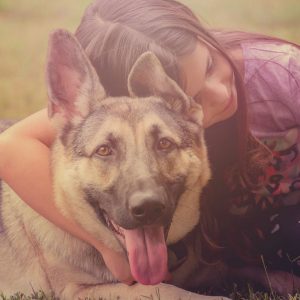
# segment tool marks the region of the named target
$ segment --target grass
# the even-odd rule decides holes
[[[247,290],[242,291],[236,286],[233,287],[233,291],[229,296],[230,298],[234,300],[262,300],[300,300],[300,294],[290,295],[286,298],[275,294],[271,294],[266,292],[258,291],[254,290],[250,285]]]
[[[1,113],[0,118],[16,118],[23,117],[37,110],[46,105],[46,92],[44,74],[45,63],[48,35],[54,29],[58,27],[66,28],[73,31],[76,23],[78,23],[79,17],[88,1],[75,1],[79,4],[74,5],[74,1],[68,0],[53,1],[41,0],[21,0],[15,1],[1,0],[0,25],[0,52],[1,56],[0,67],[0,109]]]
[[[0,0],[0,53],[1,57],[0,64],[0,118],[22,118],[39,109],[46,106],[47,99],[44,75],[46,52],[49,33],[56,28],[64,28],[74,31],[79,22],[84,9],[91,0],[20,0],[16,1],[6,0]],[[208,26],[255,31],[278,36],[300,43],[300,36],[299,32],[300,24],[300,0],[294,0],[208,0],[182,0],[182,2],[191,7]]]
[[[57,300],[59,299],[52,295],[48,296],[42,291],[37,292],[33,291],[31,295],[25,295],[21,293],[17,293],[13,295],[9,296],[6,296],[2,294],[0,294],[0,300],[38,300]]]
[[[270,295],[270,293],[264,292],[259,292],[255,291],[249,285],[247,290],[241,291],[237,285],[234,284],[233,291],[227,296],[234,300],[300,300],[300,294],[293,295],[289,295],[288,298],[284,298],[278,295],[274,294]],[[0,294],[0,300],[60,300],[53,295],[48,296],[42,291],[34,292],[30,295],[25,295],[21,293],[17,293],[11,296],[5,296],[2,294]],[[175,299],[162,299],[159,294],[159,290],[157,290],[157,293],[148,297],[142,295],[139,300],[145,300],[147,299],[152,300],[177,300]],[[106,299],[100,298],[97,300],[114,300],[112,299]],[[122,300],[121,296],[118,300]],[[185,300],[183,299],[177,299],[180,300]],[[89,298],[85,300],[90,300]]]

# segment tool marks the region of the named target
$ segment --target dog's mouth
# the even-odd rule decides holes
[[[125,237],[124,236],[123,229],[109,218],[108,214],[103,210],[101,211],[102,215],[102,219],[103,219],[105,224],[113,233],[117,234],[118,238],[123,238],[123,241]]]
[[[166,277],[168,272],[167,265],[167,256],[166,235],[167,229],[162,226],[144,226],[129,230],[125,229],[118,225],[111,219],[105,211],[102,211],[102,218],[105,222],[106,225],[117,237],[127,253],[132,275],[140,283],[148,285],[153,285],[162,282]]]

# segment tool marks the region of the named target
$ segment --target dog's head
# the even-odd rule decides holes
[[[199,213],[199,196],[202,188],[207,182],[210,175],[203,136],[201,107],[185,94],[173,80],[167,76],[157,58],[150,52],[144,53],[133,66],[128,79],[128,88],[130,97],[121,97],[115,98],[107,96],[92,65],[77,40],[68,32],[60,30],[52,34],[50,39],[47,72],[49,95],[49,115],[57,127],[57,141],[53,148],[53,171],[56,202],[63,213],[77,222],[97,238],[119,251],[124,245],[127,251],[133,275],[142,283],[156,283],[162,280],[166,272],[167,256],[165,237],[168,231],[168,242],[172,243],[185,236],[198,223]]]

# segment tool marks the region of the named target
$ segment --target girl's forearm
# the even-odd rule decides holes
[[[40,214],[42,215],[52,222],[84,240],[86,240],[85,236],[80,234],[80,230],[75,229],[75,225],[64,218],[54,204],[53,198],[51,177],[49,165],[50,151],[48,147],[36,140],[25,138],[20,138],[16,139],[5,136],[0,139],[0,177],[17,193],[19,197]]]
[[[52,182],[50,170],[50,150],[46,142],[45,143],[39,139],[23,133],[19,134],[18,130],[12,129],[0,135],[0,176],[18,195],[23,200],[36,211],[50,221],[64,230],[94,246],[103,256],[106,263],[114,275],[121,281],[128,283],[132,282],[128,264],[123,254],[113,252],[105,247],[102,242],[95,239],[75,223],[69,220],[62,215],[55,205],[53,199]],[[51,137],[47,141],[51,142]]]

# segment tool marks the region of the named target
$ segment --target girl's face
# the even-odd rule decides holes
[[[200,103],[203,107],[204,117],[203,123],[206,128],[214,124],[227,119],[235,113],[237,109],[237,95],[233,70],[225,58],[218,52],[212,48],[204,44],[199,42],[192,54],[184,56],[179,59],[179,63],[180,69],[186,84],[186,88],[185,92],[190,96],[194,98],[196,102]]]

